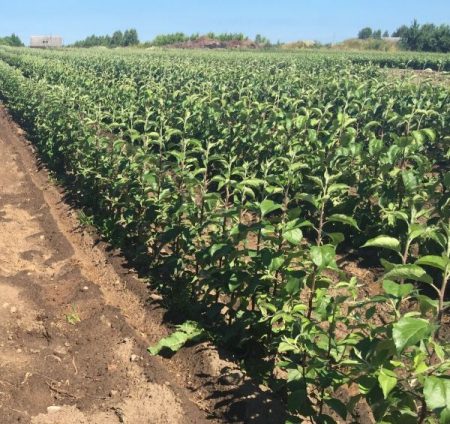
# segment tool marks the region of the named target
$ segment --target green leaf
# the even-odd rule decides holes
[[[323,187],[323,183],[321,179],[319,177],[313,176],[309,175],[311,176],[307,176],[307,178],[313,182],[316,186],[322,189]]]
[[[328,187],[328,194],[330,194],[336,191],[346,191],[351,187],[346,184],[340,183],[336,183],[331,185]]]
[[[160,135],[159,133],[155,132],[152,132],[144,134],[150,138],[155,139],[159,139]]]
[[[238,289],[243,283],[244,282],[240,279],[234,274],[230,277],[230,278],[228,282],[228,288],[231,293]]]
[[[182,132],[178,129],[171,128],[167,130],[166,134],[168,138],[175,136],[181,136],[182,134]]]
[[[429,370],[429,367],[426,362],[426,356],[423,352],[419,351],[420,352],[416,353],[413,359],[414,371],[416,375],[418,374],[422,374]]]
[[[379,139],[371,139],[369,142],[369,152],[372,156],[377,154],[380,153],[384,146],[383,143],[383,141]]]
[[[356,381],[359,387],[360,392],[365,395],[371,391],[376,385],[377,382],[374,375],[362,375],[356,379]]]
[[[305,390],[301,389],[296,390],[289,394],[288,399],[287,405],[289,410],[293,412],[298,412],[303,415],[309,416],[314,414],[315,412],[311,405],[311,402]]]
[[[415,190],[417,186],[417,179],[413,171],[409,170],[410,171],[403,171],[401,176],[404,186],[408,192],[411,192]]]
[[[198,323],[191,321],[187,321],[181,325],[177,326],[177,330],[169,336],[162,339],[155,345],[148,348],[148,352],[152,355],[156,355],[165,349],[168,349],[174,352],[178,351],[182,347],[189,341],[199,341],[205,337],[206,335],[205,331],[199,327]]]
[[[355,219],[346,215],[342,214],[334,214],[329,217],[328,216],[327,222],[338,222],[349,225],[359,230],[358,224],[357,223]]]
[[[430,410],[435,411],[444,408],[450,409],[450,379],[441,377],[430,376],[425,379],[424,387],[423,391],[425,399],[427,405]]]
[[[278,347],[278,352],[280,353],[284,353],[293,351],[297,350],[297,349],[293,344],[285,342],[280,342],[279,346]]]
[[[339,400],[335,398],[330,398],[332,399],[326,399],[325,402],[328,406],[336,412],[343,420],[347,420],[347,408],[345,404]]]
[[[411,242],[417,238],[421,237],[425,234],[427,233],[427,228],[423,226],[413,224],[411,227],[412,231],[409,232],[408,237],[409,242]]]
[[[240,187],[242,191],[242,193],[253,199],[255,199],[256,196],[254,190],[247,186],[243,186],[241,185]]]
[[[390,262],[383,258],[380,258],[380,262],[383,267],[385,271],[389,271],[393,269],[397,264]]]
[[[265,216],[271,212],[275,211],[276,210],[281,209],[281,205],[272,201],[273,200],[266,199],[261,202],[260,207],[261,212],[261,216]]]
[[[292,164],[289,169],[292,172],[297,172],[298,170],[308,168],[308,165],[302,162],[298,162],[293,164]]]
[[[292,313],[299,313],[304,312],[308,309],[307,305],[301,304],[296,304],[292,309]]]
[[[425,141],[425,137],[423,133],[419,130],[415,130],[417,131],[412,131],[411,134],[414,139],[416,142],[421,144]]]
[[[447,407],[441,411],[440,418],[440,424],[450,424],[450,407]]]
[[[421,313],[424,314],[431,310],[434,313],[436,313],[438,308],[438,300],[436,299],[431,299],[430,297],[423,295],[418,295],[416,296],[419,302]]]
[[[283,265],[285,261],[285,257],[283,256],[277,256],[272,259],[269,266],[269,270],[272,271],[276,271],[280,269]]]
[[[378,378],[378,381],[383,393],[384,399],[387,399],[388,396],[391,391],[396,387],[397,383],[397,378],[396,374],[392,371],[387,369],[381,368]]]
[[[405,265],[397,265],[391,270],[384,275],[384,279],[402,280],[406,279],[410,280],[419,281],[427,283],[432,283],[432,278],[426,273],[424,269],[414,264],[407,264]]]
[[[320,271],[328,267],[335,269],[337,268],[335,261],[335,250],[333,246],[329,245],[324,245],[322,246],[312,246],[310,250],[311,258],[313,262],[318,268]]]
[[[303,239],[303,235],[302,231],[298,228],[293,228],[295,229],[290,229],[283,232],[282,235],[283,239],[294,245],[299,245]]]
[[[295,220],[300,217],[302,213],[302,209],[300,207],[296,207],[294,208],[290,208],[288,211],[288,218],[291,220]]]
[[[424,133],[427,136],[430,141],[434,142],[436,139],[436,133],[434,129],[429,128],[425,128],[421,130],[423,134]]]
[[[212,258],[217,258],[225,255],[231,251],[232,251],[232,247],[229,245],[221,243],[217,244],[215,244],[211,246],[210,250],[210,254]]]
[[[444,176],[443,180],[444,186],[448,189],[450,189],[450,171],[448,171]]]
[[[116,153],[119,153],[124,146],[126,146],[126,142],[125,142],[122,140],[115,140],[113,144],[113,148]]]
[[[419,318],[407,317],[403,317],[398,322],[393,325],[393,338],[397,350],[400,354],[405,348],[415,345],[422,340],[428,338],[431,334],[433,327],[427,320]]]
[[[336,246],[341,243],[345,240],[345,238],[344,234],[340,232],[336,232],[330,233],[326,232],[327,236],[330,237],[333,245]]]
[[[145,184],[155,184],[157,179],[156,175],[152,173],[148,172],[143,175],[142,179]]]
[[[414,263],[417,265],[424,265],[433,267],[442,270],[440,271],[445,271],[450,262],[448,258],[434,255],[429,255],[420,258]]]
[[[381,125],[381,123],[377,121],[370,121],[364,126],[364,130],[368,130],[374,128],[380,127]]]
[[[254,187],[256,188],[265,184],[265,181],[261,179],[253,178],[249,179],[246,179],[239,184]]]
[[[287,282],[285,286],[285,291],[290,295],[294,295],[298,293],[300,291],[301,281],[299,278],[294,277],[290,276],[292,277],[289,277]]]
[[[310,194],[304,193],[299,193],[301,194],[295,195],[296,199],[302,200],[309,203],[315,207],[316,209],[318,206],[318,199],[314,196]]]
[[[390,280],[384,280],[383,283],[383,288],[387,294],[397,298],[403,298],[407,296],[413,291],[414,287],[412,284],[399,284],[394,282]]]
[[[398,239],[389,236],[383,235],[381,235],[377,237],[369,240],[361,247],[379,247],[392,250],[399,252],[400,250],[400,243]]]

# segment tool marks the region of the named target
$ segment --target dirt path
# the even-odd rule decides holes
[[[18,127],[12,124],[4,110],[0,106],[0,423],[6,424],[19,422],[37,424],[191,423],[212,422],[196,404],[195,394],[188,390],[176,367],[170,368],[164,360],[147,355],[144,348],[168,332],[160,322],[148,320],[148,311],[139,296],[126,287],[127,281],[106,258],[100,248],[92,248],[92,240],[81,231],[75,231],[77,223],[69,207],[61,201],[61,195],[37,169],[30,147],[26,145]]]

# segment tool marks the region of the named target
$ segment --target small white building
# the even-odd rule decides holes
[[[33,48],[58,48],[62,47],[63,43],[63,40],[61,36],[31,36],[30,43],[30,47]]]

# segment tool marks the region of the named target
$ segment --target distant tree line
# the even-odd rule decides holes
[[[128,29],[123,32],[118,30],[111,35],[100,36],[94,35],[88,36],[85,40],[78,41],[73,44],[74,47],[95,47],[99,46],[108,47],[122,47],[135,46],[139,44],[139,39],[137,31],[134,29]]]
[[[404,48],[408,50],[432,52],[450,53],[450,25],[443,24],[438,26],[431,24],[427,24],[421,25],[415,20],[411,26],[402,26],[396,31],[401,38],[401,43]]]
[[[145,44],[157,46],[163,46],[190,41],[194,41],[200,37],[199,34],[186,35],[182,32],[175,32],[177,33],[162,34],[158,35],[150,42]]]
[[[242,41],[250,39],[242,33],[221,33],[217,34],[213,32],[206,33],[206,37],[219,41],[223,42],[232,41]]]
[[[269,47],[270,46],[272,45],[271,41],[266,37],[262,36],[261,34],[257,34],[254,41],[255,41],[256,44]]]
[[[384,37],[389,37],[389,32],[387,31],[386,30],[383,34],[381,29],[377,30],[373,30],[373,29],[369,27],[365,27],[359,31],[358,36],[359,39],[381,39]]]
[[[0,38],[0,45],[6,45],[16,47],[21,47],[25,45],[17,35],[13,33],[11,36],[1,37]]]
[[[158,35],[152,40],[143,44],[145,46],[165,46],[192,41],[196,41],[203,37],[221,42],[240,41],[246,41],[250,38],[242,33],[218,33],[210,32],[205,34],[195,33],[189,35],[182,32],[163,34]],[[100,36],[92,35],[83,40],[75,42],[72,46],[77,47],[95,47],[99,46],[108,47],[120,47],[135,46],[140,44],[138,34],[135,29],[131,29],[124,32],[117,31],[110,35]],[[262,46],[271,46],[270,40],[258,33],[255,38],[255,43]]]
[[[242,33],[221,33],[217,34],[213,32],[211,32],[201,35],[198,33],[188,35],[182,32],[173,33],[157,35],[154,39],[147,44],[155,46],[164,46],[191,41],[195,41],[203,37],[222,42],[237,41],[242,41],[250,39]],[[269,41],[263,37],[259,34],[259,39]]]
[[[92,35],[83,40],[75,42],[72,46],[79,47],[93,47],[97,46],[112,47],[121,47],[134,46],[139,44],[139,38],[136,30],[132,29],[124,32],[118,31],[115,32],[111,35],[102,36]],[[152,41],[145,43],[147,45],[162,46],[185,42],[188,41],[194,41],[200,38],[200,34],[198,33],[190,35],[187,35],[181,32],[172,33],[157,35]],[[210,33],[205,36],[216,39],[232,39],[234,35],[232,34],[220,34],[216,36],[214,33]],[[238,37],[243,37],[240,33]]]
[[[401,39],[400,46],[407,50],[433,52],[450,52],[450,26],[445,24],[439,26],[432,24],[428,24],[420,25],[415,19],[411,26],[403,25],[393,32],[391,36],[396,37]],[[372,39],[381,39],[389,36],[388,30],[382,34],[381,30],[374,30],[368,26],[359,31],[358,38],[363,40]]]

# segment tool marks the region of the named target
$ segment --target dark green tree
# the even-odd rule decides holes
[[[368,27],[364,27],[366,28],[361,29],[358,34],[358,38],[361,39],[368,39],[372,37],[373,32],[372,28]]]
[[[123,35],[122,46],[131,46],[138,45],[139,43],[139,38],[136,29],[130,29],[125,31]]]
[[[21,40],[17,35],[13,33],[11,36],[0,38],[0,44],[7,45],[15,47],[20,47],[24,46],[23,42]]]
[[[392,33],[392,37],[398,37],[402,38],[406,32],[407,30],[408,32],[408,26],[406,25],[402,25],[396,30]]]
[[[155,46],[161,46],[170,45],[172,44],[184,42],[190,39],[191,38],[181,32],[177,32],[179,33],[166,34],[162,34],[158,35],[152,40],[151,44]]]
[[[111,47],[127,46],[131,46],[139,44],[138,32],[134,29],[129,29],[123,33],[120,31],[115,31],[112,36],[108,35],[102,36],[98,36],[94,34],[90,36],[83,40],[78,41],[73,44],[73,46],[78,47],[94,47],[98,46]]]
[[[382,37],[382,32],[379,28],[379,30],[373,31],[372,36],[372,38],[377,39],[381,39]]]
[[[111,39],[111,44],[110,42],[111,47],[115,47],[122,46],[123,44],[123,33],[120,31],[115,31],[112,36]]]
[[[431,24],[427,24],[421,25],[415,20],[411,26],[406,28],[403,32],[401,42],[403,47],[409,50],[418,51],[450,53],[450,26],[445,24],[438,26]]]
[[[255,43],[262,46],[268,46],[270,45],[270,41],[269,39],[265,37],[260,34],[257,34],[255,37]]]

